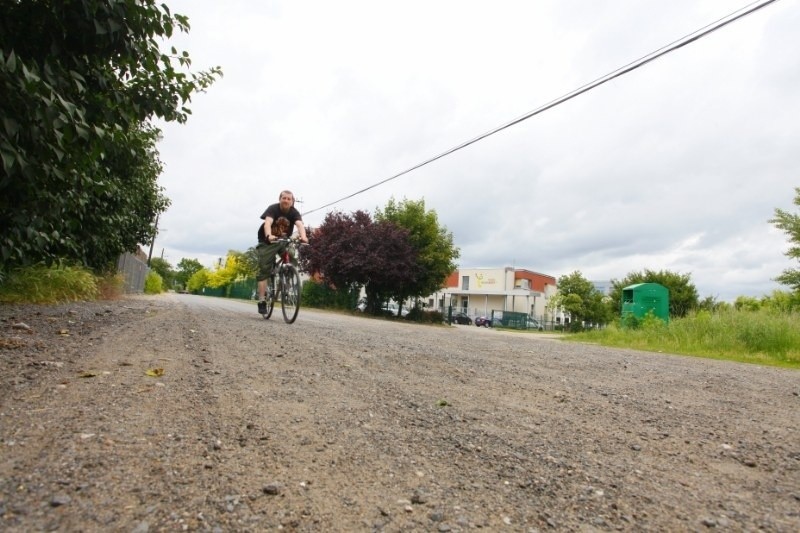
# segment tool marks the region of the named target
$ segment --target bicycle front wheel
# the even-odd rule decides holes
[[[289,324],[293,323],[298,315],[300,304],[300,281],[299,274],[293,265],[286,265],[281,274],[281,298],[282,310],[285,322]]]
[[[266,312],[262,314],[264,319],[269,319],[272,314],[276,299],[274,294],[275,288],[275,281],[273,277],[270,277],[267,281],[266,308]]]

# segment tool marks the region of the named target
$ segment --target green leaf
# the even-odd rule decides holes
[[[25,80],[30,83],[37,83],[41,81],[40,77],[36,73],[31,71],[23,63],[22,68],[23,76]]]
[[[9,55],[6,61],[6,68],[10,74],[13,74],[16,70],[17,63],[17,59],[15,54],[13,50],[12,50]]]
[[[16,120],[8,117],[3,117],[3,125],[6,132],[9,137],[14,137],[17,133],[19,129],[19,125]]]
[[[2,157],[3,165],[6,172],[9,173],[13,167],[14,162],[16,159],[16,153],[5,146],[0,146],[0,157]]]

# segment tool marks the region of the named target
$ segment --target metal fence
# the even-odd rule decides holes
[[[239,280],[232,282],[228,289],[226,296],[238,299],[253,299],[256,292],[257,283],[254,277],[243,280]]]
[[[124,289],[126,293],[143,293],[146,277],[149,271],[147,263],[132,253],[127,252],[119,255],[117,266],[117,271],[123,275],[125,280]]]

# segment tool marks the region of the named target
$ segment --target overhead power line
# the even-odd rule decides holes
[[[546,111],[614,79],[641,67],[667,54],[683,47],[773,3],[779,0],[761,0],[752,3],[640,58],[570,92],[548,103],[513,120],[462,143],[405,170],[332,202],[303,213],[305,215],[316,212],[356,196],[402,176],[473,144],[479,141]]]

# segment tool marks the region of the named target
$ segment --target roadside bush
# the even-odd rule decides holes
[[[425,311],[419,308],[415,307],[411,309],[406,317],[407,319],[422,323],[439,324],[443,323],[445,321],[445,317],[443,313],[438,311]]]
[[[301,300],[304,306],[318,308],[330,308],[352,310],[356,307],[357,293],[353,291],[334,289],[321,282],[313,280],[306,280],[302,285]]]
[[[144,291],[145,294],[160,294],[163,290],[163,281],[160,275],[153,271],[150,271],[147,276],[145,280]]]
[[[106,273],[96,278],[97,285],[100,299],[105,300],[114,300],[119,298],[124,294],[125,278],[123,274],[119,273]]]
[[[422,322],[424,317],[422,309],[418,307],[414,306],[409,309],[407,316],[406,314],[406,319],[411,321]]]

